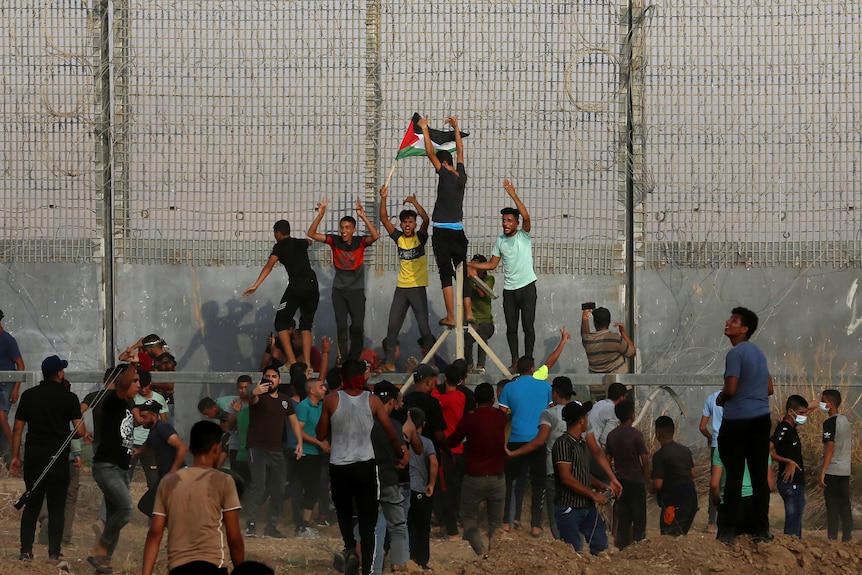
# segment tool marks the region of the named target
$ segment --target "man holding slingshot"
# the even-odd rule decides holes
[[[24,497],[25,505],[22,515],[20,531],[21,545],[19,559],[23,561],[32,561],[36,523],[43,501],[47,496],[49,536],[48,552],[50,560],[59,560],[63,532],[65,500],[70,480],[69,461],[69,443],[72,435],[81,437],[87,432],[81,421],[80,403],[76,395],[63,386],[64,371],[69,363],[55,355],[46,358],[42,363],[43,381],[37,386],[27,390],[22,394],[16,414],[13,433],[11,471],[16,476],[20,474],[22,465],[20,450],[24,426],[28,423],[23,471],[27,492]],[[70,423],[75,430],[70,434]]]

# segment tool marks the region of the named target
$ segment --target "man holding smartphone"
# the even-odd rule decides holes
[[[634,358],[636,354],[635,345],[627,333],[623,323],[613,323],[614,327],[618,328],[619,334],[609,330],[611,315],[607,308],[601,307],[596,308],[594,302],[587,302],[582,305],[581,332],[582,344],[585,350],[589,364],[588,368],[590,373],[628,373],[628,367],[627,358]],[[590,317],[592,317],[596,332],[592,332],[590,328]]]
[[[280,374],[277,368],[269,367],[264,370],[262,379],[258,385],[254,387],[249,398],[250,419],[246,439],[248,450],[248,461],[251,477],[247,508],[247,526],[245,532],[246,537],[256,537],[256,519],[258,510],[268,495],[270,499],[268,521],[263,536],[281,539],[286,537],[276,529],[283,503],[286,472],[282,443],[285,428],[284,421],[288,420],[298,443],[294,453],[297,459],[302,458],[303,448],[301,428],[290,398],[286,395],[278,392]]]

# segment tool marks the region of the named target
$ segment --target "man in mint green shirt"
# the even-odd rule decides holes
[[[502,260],[504,271],[503,309],[507,327],[506,336],[512,359],[510,370],[514,373],[519,358],[518,333],[519,318],[524,332],[524,356],[532,358],[535,344],[535,331],[534,327],[537,301],[536,283],[537,277],[533,269],[533,262],[531,240],[531,219],[526,207],[517,195],[514,185],[504,178],[503,188],[515,204],[515,208],[507,207],[501,210],[503,234],[499,236],[493,248],[491,260],[487,262],[469,262],[470,274],[475,275],[481,270],[494,270]]]

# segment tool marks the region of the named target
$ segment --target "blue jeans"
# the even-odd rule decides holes
[[[108,556],[111,557],[117,545],[121,529],[132,519],[134,512],[134,504],[130,492],[130,481],[128,472],[111,463],[95,462],[92,466],[92,473],[95,481],[103,493],[106,506],[106,520],[100,541],[108,546]]]
[[[392,486],[381,488],[380,492],[378,516],[376,527],[376,548],[371,573],[379,575],[383,572],[384,546],[385,535],[388,526],[390,534],[390,552],[392,565],[405,566],[409,557],[407,542],[407,531],[406,514],[404,509],[402,487],[398,484]]]
[[[806,501],[804,484],[800,484],[778,480],[777,483],[777,489],[784,502],[785,510],[785,517],[784,534],[802,537],[802,518]]]
[[[589,508],[574,508],[555,505],[555,517],[562,541],[571,544],[576,552],[580,552],[582,547],[581,534],[586,539],[591,554],[596,555],[608,547],[608,541],[604,522],[595,507]]]

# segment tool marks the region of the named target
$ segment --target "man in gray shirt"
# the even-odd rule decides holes
[[[842,399],[839,391],[830,389],[822,392],[819,406],[822,411],[828,414],[828,418],[824,421],[822,439],[824,447],[823,459],[819,475],[819,484],[823,488],[827,515],[827,535],[830,540],[837,540],[839,520],[842,528],[842,542],[852,541],[852,515],[850,501],[849,485],[851,470],[851,449],[852,429],[846,417],[838,412]]]

